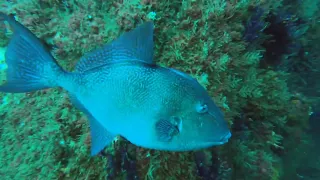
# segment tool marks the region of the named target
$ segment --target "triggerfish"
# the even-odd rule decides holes
[[[207,92],[196,79],[185,73],[174,69],[157,65],[153,60],[153,22],[146,22],[133,30],[125,33],[110,43],[81,57],[73,72],[68,72],[61,68],[50,53],[36,36],[13,17],[0,13],[0,19],[7,22],[13,32],[5,54],[4,67],[1,71],[2,79],[0,86],[0,92],[17,93],[29,92],[54,87],[61,87],[68,91],[73,105],[82,111],[88,116],[92,141],[91,154],[96,155],[109,145],[116,136],[121,136],[137,146],[159,150],[172,151],[188,151],[197,150],[227,143],[231,135],[230,130],[222,112],[217,106]]]

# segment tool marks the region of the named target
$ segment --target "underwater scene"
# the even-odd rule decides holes
[[[303,180],[320,180],[320,9],[320,0],[0,0],[0,180],[7,180]]]

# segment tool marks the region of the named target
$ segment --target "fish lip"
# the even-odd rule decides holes
[[[212,141],[210,142],[218,145],[224,144],[228,142],[232,135],[230,131],[228,132],[223,136],[222,137],[220,140],[221,141]]]
[[[228,141],[231,137],[232,135],[230,131],[228,131],[223,137],[221,140],[221,142],[228,142]]]
[[[228,142],[232,135],[230,131],[228,132],[223,136],[222,137],[220,141],[210,141],[206,142],[206,144],[210,144],[211,146],[214,145],[222,145]]]

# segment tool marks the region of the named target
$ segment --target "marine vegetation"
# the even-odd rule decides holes
[[[319,99],[318,83],[314,80],[320,65],[318,60],[319,44],[319,2],[310,0],[301,1],[271,0],[192,0],[186,1],[126,0],[9,0],[0,0],[0,11],[11,16],[37,36],[43,42],[43,48],[50,52],[60,66],[67,71],[73,72],[77,71],[77,62],[94,50],[117,39],[121,35],[152,21],[154,28],[153,60],[158,66],[173,68],[189,75],[200,83],[222,112],[232,135],[228,143],[196,151],[178,152],[159,151],[138,146],[119,135],[97,156],[91,156],[92,145],[89,120],[90,116],[75,106],[75,99],[64,89],[57,87],[24,93],[0,93],[0,178],[5,179],[91,179],[239,179],[295,179],[316,172],[316,165],[309,163],[310,168],[300,167],[306,160],[306,154],[300,152],[310,152],[313,140],[308,134],[309,117],[313,110],[313,106]],[[11,49],[7,47],[15,32],[8,22],[1,20],[0,27],[0,37],[1,54]],[[1,72],[11,66],[2,65],[9,60],[0,56]],[[6,74],[0,74],[3,80],[8,80]],[[159,87],[159,92],[166,91],[164,87]]]

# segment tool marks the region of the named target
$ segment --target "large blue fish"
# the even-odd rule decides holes
[[[8,22],[13,31],[12,36],[5,55],[5,63],[2,70],[3,80],[0,88],[1,92],[19,93],[32,91],[59,86],[68,91],[74,105],[85,113],[89,117],[92,140],[92,146],[91,151],[92,155],[99,153],[103,148],[111,143],[115,136],[120,135],[124,137],[132,143],[138,146],[160,150],[177,151],[187,151],[205,148],[226,143],[231,136],[230,131],[221,111],[215,104],[206,91],[194,78],[182,72],[169,68],[157,66],[153,61],[153,25],[150,21],[129,32],[125,33],[117,39],[101,48],[90,53],[81,58],[76,67],[74,72],[67,72],[58,65],[53,57],[40,42],[36,36],[12,17],[4,14],[0,14],[1,19]]]

